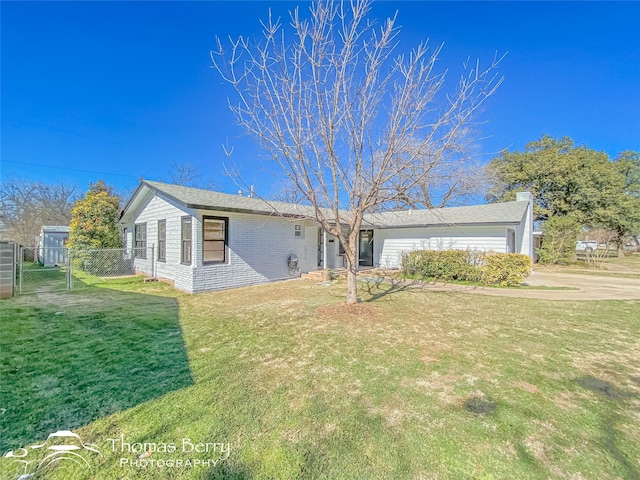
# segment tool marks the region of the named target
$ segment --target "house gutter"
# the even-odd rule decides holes
[[[517,226],[521,223],[518,221],[511,221],[509,222],[483,222],[461,223],[452,222],[452,223],[413,224],[409,225],[404,224],[400,225],[371,225],[371,228],[380,229],[394,229],[417,228],[449,227],[464,226]]]

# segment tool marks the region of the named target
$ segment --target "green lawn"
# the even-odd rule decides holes
[[[623,257],[615,257],[607,259],[606,263],[627,267],[628,268],[636,273],[640,274],[640,253],[634,253],[632,254],[628,254]]]
[[[0,328],[2,450],[42,441],[50,431],[73,428],[85,443],[97,444],[103,456],[90,458],[92,472],[62,465],[49,471],[46,479],[378,479],[543,478],[640,479],[640,301],[556,302],[439,292],[361,283],[362,305],[343,307],[344,283],[320,288],[312,282],[295,281],[200,295],[183,295],[160,283],[118,282],[75,292],[22,297],[3,301]],[[119,465],[138,456],[124,444],[176,444],[176,452],[155,452],[149,459],[183,461],[182,467]],[[182,446],[209,442],[230,443],[230,455],[215,466],[184,465],[185,461],[217,459],[220,453],[183,452]],[[0,459],[2,478],[15,478],[24,470],[14,459]]]
[[[635,253],[620,257],[612,257],[603,259],[601,267],[582,261],[578,261],[568,265],[558,265],[546,266],[536,265],[534,268],[538,270],[559,271],[567,273],[589,275],[594,275],[607,277],[630,278],[635,279],[640,278],[640,253]]]

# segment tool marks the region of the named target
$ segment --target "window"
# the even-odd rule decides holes
[[[134,231],[135,240],[134,243],[134,257],[139,258],[146,259],[146,242],[147,238],[146,233],[146,222],[141,224],[135,224]]]
[[[166,261],[166,220],[158,220],[158,258],[157,256],[158,261]]]
[[[294,225],[294,236],[297,238],[304,238],[304,233],[303,226],[298,224]]]
[[[181,263],[186,264],[191,264],[192,260],[192,219],[189,215],[189,217],[182,217],[181,222]]]
[[[516,240],[515,237],[515,230],[508,229],[507,232],[507,253],[515,253]]]
[[[207,264],[222,263],[226,262],[228,218],[224,217],[203,217],[203,264]]]

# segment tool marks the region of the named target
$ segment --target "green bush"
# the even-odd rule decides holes
[[[481,283],[488,285],[513,286],[520,286],[524,281],[531,271],[532,265],[530,257],[526,255],[520,254],[493,253],[485,255],[484,264],[480,267],[481,275]]]
[[[567,264],[574,261],[578,233],[581,227],[577,220],[568,215],[564,216],[551,217],[544,222],[542,229],[543,234],[541,247],[537,250],[540,264]]]
[[[408,275],[426,278],[435,278],[445,280],[475,280],[480,279],[471,261],[471,250],[447,250],[443,251],[429,250],[411,251],[403,258],[403,269]]]
[[[499,254],[468,249],[466,250],[446,250],[442,251],[430,250],[418,250],[407,253],[403,258],[402,267],[405,275],[416,277],[448,281],[452,280],[478,282],[488,285],[515,286],[520,285],[531,271],[531,260],[528,256],[520,254]]]

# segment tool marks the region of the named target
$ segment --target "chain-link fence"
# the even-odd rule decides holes
[[[73,250],[66,248],[20,247],[17,270],[17,292],[21,294],[67,290],[92,285],[107,277],[129,276],[141,273],[151,277],[155,276],[154,246],[143,248],[98,249],[88,250]]]
[[[21,247],[19,250],[17,272],[17,293],[24,294],[39,292],[47,292],[65,290],[70,288],[70,273],[69,262],[70,258],[68,249],[60,247],[51,248],[35,247]]]

